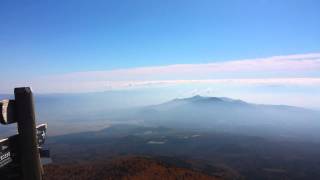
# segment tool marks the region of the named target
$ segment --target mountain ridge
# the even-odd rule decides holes
[[[139,120],[147,125],[161,126],[173,128],[192,129],[210,129],[235,133],[242,133],[254,135],[283,136],[293,136],[299,138],[310,138],[320,137],[320,134],[317,129],[320,128],[320,112],[308,109],[293,106],[281,105],[271,105],[247,103],[245,101],[222,97],[203,97],[198,95],[189,98],[175,99],[161,104],[144,107],[133,116],[129,117]]]
[[[312,111],[318,111],[316,110],[298,106],[294,106],[281,104],[266,104],[252,103],[244,101],[240,99],[235,99],[227,97],[206,96],[197,95],[195,95],[190,97],[184,98],[176,98],[172,100],[160,104],[154,105],[151,106],[156,106],[166,104],[177,102],[199,103],[231,103],[244,105],[259,106],[270,106],[286,108],[290,108],[307,110]]]

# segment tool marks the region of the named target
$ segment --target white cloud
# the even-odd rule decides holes
[[[100,71],[78,72],[54,77],[63,80],[69,79],[70,80],[79,80],[83,81],[88,80],[107,80],[111,81],[118,80],[161,80],[184,79],[207,79],[224,76],[235,77],[244,73],[250,73],[250,76],[259,76],[265,73],[277,73],[277,75],[284,75],[296,73],[306,73],[309,71],[320,71],[320,53],[315,53],[311,54],[302,54],[283,56],[277,56],[266,58],[252,59],[238,60],[223,62],[219,62],[203,64],[178,64],[165,66],[145,67],[112,70],[108,71]],[[250,77],[253,78],[257,77]]]
[[[152,87],[173,85],[182,84],[197,84],[201,83],[218,84],[249,85],[277,85],[320,86],[320,53],[315,53],[311,54],[301,54],[282,56],[276,56],[265,58],[238,60],[223,62],[217,62],[205,64],[178,64],[165,66],[143,67],[102,71],[77,72],[33,79],[30,83],[20,82],[13,84],[13,86],[20,85],[30,85],[38,92],[82,92],[103,91],[113,89],[126,89]]]
[[[261,78],[257,79],[223,79],[191,80],[166,80],[144,81],[99,81],[77,82],[46,82],[30,84],[37,92],[45,92],[49,93],[62,92],[91,92],[111,90],[138,89],[136,88],[164,87],[175,85],[185,85],[183,84],[192,85],[196,84],[213,85],[226,85],[249,86],[274,86],[272,85],[281,86],[299,86],[320,87],[320,78],[266,78],[262,79]]]

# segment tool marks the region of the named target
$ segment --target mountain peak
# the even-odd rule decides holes
[[[205,97],[198,95],[196,95],[194,96],[189,98],[203,98]]]
[[[190,97],[186,98],[182,98],[174,99],[173,102],[180,102],[197,103],[224,103],[241,104],[247,104],[247,103],[241,100],[238,100],[225,97],[210,97],[198,95],[197,95]]]
[[[184,98],[178,99],[176,100],[189,101],[224,101],[224,100],[223,98],[215,97],[210,97],[204,96],[196,95],[188,98]]]

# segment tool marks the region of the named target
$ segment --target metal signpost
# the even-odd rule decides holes
[[[42,180],[43,170],[39,155],[49,156],[49,151],[39,147],[44,144],[47,130],[47,124],[43,124],[36,126],[33,96],[30,88],[26,87],[21,88],[15,88],[14,92],[15,96],[15,100],[6,100],[0,101],[0,123],[7,124],[17,123],[18,130],[18,134],[0,140],[0,179],[10,179],[14,180],[18,179],[29,180]]]

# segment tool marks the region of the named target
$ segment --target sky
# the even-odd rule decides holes
[[[2,0],[0,4],[0,60],[1,68],[0,75],[5,78],[0,79],[0,93],[11,93],[16,86],[31,86],[36,93],[79,93],[109,91],[152,91],[155,95],[160,93],[163,99],[175,96],[190,96],[194,94],[213,96],[226,96],[261,103],[278,103],[316,108],[320,108],[320,0],[231,0],[218,1],[210,0],[71,0],[64,1],[54,0],[30,1]]]

